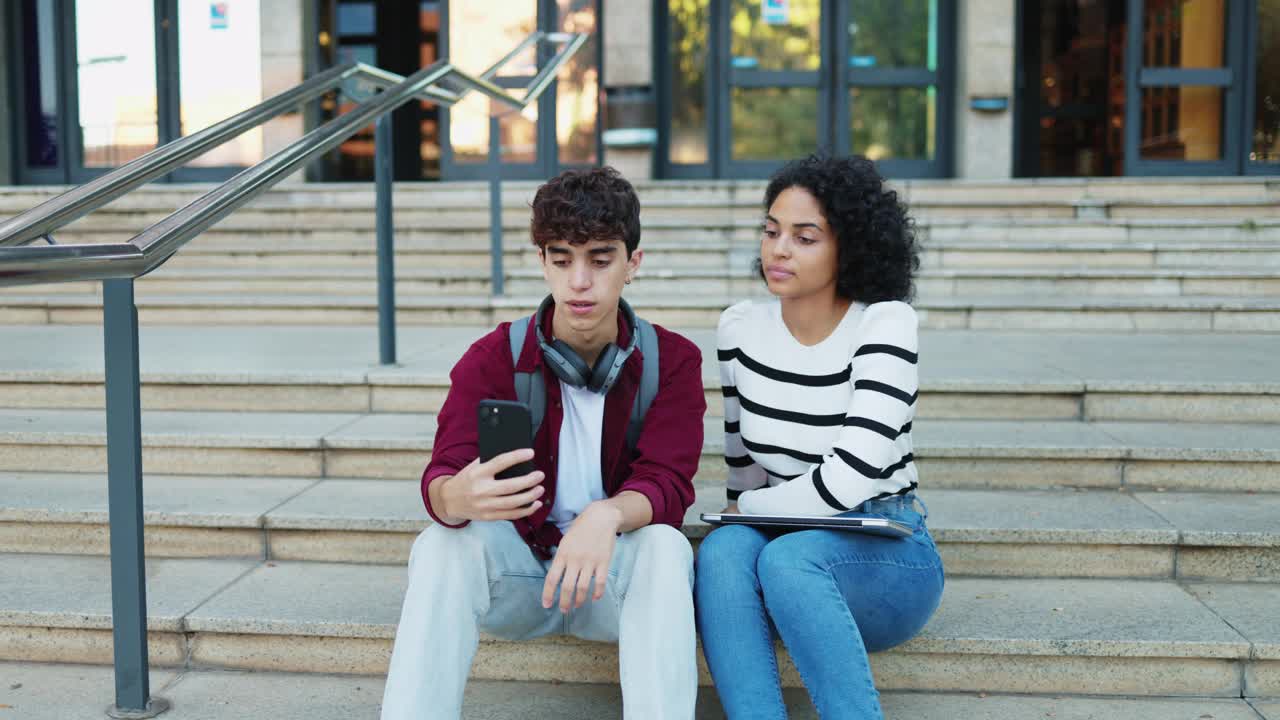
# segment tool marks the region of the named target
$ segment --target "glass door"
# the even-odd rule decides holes
[[[837,68],[842,97],[837,99],[835,127],[842,129],[833,140],[838,152],[864,155],[877,162],[886,175],[897,177],[939,177],[947,174],[942,160],[951,154],[943,148],[950,126],[939,122],[940,110],[947,107],[948,88],[938,60],[949,53],[939,29],[950,26],[953,3],[939,0],[841,0],[839,7],[840,14],[837,57],[844,58]]]
[[[831,123],[830,83],[824,81],[828,66],[824,27],[822,0],[723,0],[726,4],[718,26],[724,82],[720,84],[719,105],[727,111],[720,113],[721,156],[724,160],[721,177],[756,177],[768,174],[781,163],[828,146]]]
[[[1246,156],[1245,172],[1249,174],[1280,174],[1280,0],[1256,0],[1257,5],[1252,14],[1257,22],[1250,24],[1252,32],[1250,57],[1253,61],[1248,69],[1252,74],[1245,109],[1248,131],[1244,152]]]
[[[1190,175],[1237,174],[1241,171],[1242,133],[1233,130],[1242,126],[1242,99],[1245,82],[1243,69],[1245,0],[1129,0],[1129,32],[1127,53],[1126,142],[1126,172],[1136,175]]]
[[[547,113],[545,97],[518,114],[505,105],[495,103],[482,94],[473,92],[443,113],[445,134],[448,140],[442,155],[446,176],[452,179],[486,178],[491,111],[501,113],[499,124],[502,172],[504,178],[536,179],[544,175],[541,169],[543,143],[540,139],[539,115]],[[453,1],[447,7],[445,53],[452,63],[471,73],[477,73],[493,64],[539,27],[538,0],[482,0]],[[540,58],[531,47],[522,55],[511,60],[493,80],[500,86],[511,89],[525,87],[535,75]]]
[[[74,39],[75,65],[73,98],[70,107],[74,108],[70,152],[71,182],[79,182],[124,164],[154,149],[159,142],[155,10],[154,0],[119,0],[109,3],[81,0],[74,3]]]

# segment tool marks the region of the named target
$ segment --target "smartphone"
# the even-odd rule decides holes
[[[528,406],[518,402],[487,399],[480,401],[478,409],[478,429],[480,461],[486,462],[499,455],[514,450],[533,447],[532,419]],[[494,477],[501,479],[519,477],[534,472],[536,468],[532,461],[525,461],[499,473]]]

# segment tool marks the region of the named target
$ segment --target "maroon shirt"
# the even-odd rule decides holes
[[[634,452],[626,446],[626,430],[646,359],[637,348],[627,360],[605,400],[601,448],[601,474],[606,496],[612,497],[627,489],[645,495],[652,507],[653,523],[679,527],[694,498],[693,480],[703,445],[703,418],[706,408],[701,372],[701,351],[689,340],[655,324],[659,345],[660,387],[648,411]],[[482,399],[516,400],[508,323],[504,323],[474,343],[450,372],[451,386],[439,416],[432,455],[421,479],[421,493],[428,512],[436,522],[441,522],[431,505],[428,486],[439,477],[456,474],[478,456],[477,406]],[[559,380],[545,364],[532,327],[526,336],[518,367],[521,372],[542,371],[546,389],[546,414],[534,441],[535,466],[545,474],[543,504],[533,515],[513,521],[518,532],[532,548],[544,555],[561,541],[561,532],[548,518],[554,502],[557,473],[557,456],[563,413]],[[624,347],[629,343],[630,332],[620,312],[617,345]],[[544,334],[550,337],[552,313],[544,315]]]

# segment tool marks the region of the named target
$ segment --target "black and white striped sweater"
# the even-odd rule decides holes
[[[911,430],[918,394],[918,317],[911,306],[903,302],[854,303],[833,333],[815,346],[804,346],[794,338],[783,322],[779,301],[745,301],[725,310],[718,325],[717,348],[725,406],[726,462],[729,467],[728,496],[747,514],[835,514],[855,507],[867,499],[904,493],[916,487],[918,474],[913,460]]]

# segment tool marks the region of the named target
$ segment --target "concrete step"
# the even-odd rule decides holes
[[[1029,489],[1063,487],[1280,492],[1280,434],[1274,425],[1118,422],[921,420],[914,429],[916,459],[927,488]],[[435,416],[419,414],[279,413],[155,411],[143,413],[143,457],[147,470],[152,473],[206,475],[214,468],[219,475],[332,478],[417,479],[430,456],[435,427]],[[48,472],[99,472],[105,465],[105,419],[102,410],[0,410],[0,470]],[[703,487],[717,484],[725,478],[720,421],[708,418],[698,478]]]
[[[922,269],[915,282],[921,302],[972,297],[1091,297],[1095,296],[1167,298],[1204,296],[1263,298],[1280,297],[1280,266],[1273,268],[996,268]],[[377,285],[375,269],[360,267],[301,267],[293,268],[168,268],[144,277],[137,288],[140,296],[284,295],[375,296]],[[720,267],[664,267],[642,268],[628,294],[635,302],[679,296],[719,297],[769,297],[768,288],[747,262],[730,264],[726,257]],[[436,266],[399,268],[396,274],[396,297],[450,297],[483,294],[491,292],[489,269]],[[516,296],[537,295],[547,287],[541,268],[514,266],[504,272],[506,292]],[[100,294],[101,283],[67,283],[50,285],[0,288],[3,295]]]
[[[1112,577],[1280,582],[1280,495],[1270,494],[1084,490],[961,490],[927,489],[920,491],[930,510],[930,526],[951,575],[994,577]],[[227,558],[404,565],[416,534],[430,524],[413,480],[374,480],[147,475],[144,485],[148,557]],[[105,474],[12,473],[0,473],[0,552],[88,555],[108,555],[107,484]],[[718,511],[725,505],[723,487],[702,485],[697,503],[686,515],[684,532],[696,544],[709,530],[699,514]]]
[[[940,609],[918,638],[872,658],[880,689],[1139,696],[1267,697],[1280,694],[1280,638],[1272,618],[1280,587],[1267,583],[1236,584],[1130,580],[994,579],[952,577],[948,582]],[[404,568],[341,564],[158,559],[148,562],[149,636],[153,666],[381,675],[385,673],[405,585]],[[34,662],[106,663],[110,657],[109,569],[106,558],[0,554],[0,569],[8,580],[0,591],[0,659]],[[617,682],[616,647],[559,637],[514,644],[485,636],[471,674],[475,679],[607,683]],[[786,687],[800,687],[799,677],[783,651],[779,668]]]
[[[168,720],[239,720],[246,717],[270,717],[276,720],[377,720],[384,683],[380,677],[179,669],[154,670],[151,679],[152,694],[172,701],[174,708],[163,716]],[[1026,718],[1162,720],[1212,717],[1218,720],[1275,720],[1280,717],[1280,703],[1270,699],[1189,697],[1107,698],[1077,696],[886,692],[880,698],[887,720],[953,720],[957,718],[982,718],[986,720],[1021,720]],[[588,720],[623,717],[621,690],[616,685],[474,680],[468,684],[462,717],[466,720],[523,720],[530,717]],[[65,720],[69,718],[98,718],[114,696],[112,669],[99,666],[0,662],[0,672],[18,688],[0,687],[0,703],[10,705],[23,720]],[[799,720],[815,720],[819,717],[802,688],[785,690],[789,717]],[[724,716],[713,687],[700,690],[696,720],[722,720]]]
[[[999,296],[921,299],[916,305],[924,329],[1103,331],[1280,332],[1280,298],[1198,296],[1180,297],[1112,296]],[[140,321],[147,324],[181,324],[376,325],[376,302],[372,297],[319,295],[156,295],[143,292],[137,298]],[[397,299],[397,321],[403,325],[490,325],[532,313],[543,296],[539,295],[494,297],[486,296],[410,297]],[[91,295],[17,295],[8,295],[0,312],[0,324],[96,324],[101,322],[101,298]],[[741,296],[708,296],[644,297],[645,316],[654,322],[672,327],[715,328],[721,311]]]
[[[1280,206],[1275,195],[1260,190],[1255,193],[1231,197],[1110,197],[1004,195],[979,192],[947,196],[913,192],[904,198],[913,217],[923,219],[1154,219],[1180,217],[1240,221],[1280,219]],[[292,222],[326,222],[333,227],[372,227],[374,200],[366,195],[314,200],[265,198],[236,212],[230,223],[251,222],[285,228]],[[670,192],[640,200],[646,215],[694,223],[716,223],[758,220],[762,211],[763,189],[757,192],[711,193]],[[487,223],[490,214],[487,193],[449,194],[392,203],[396,223]],[[77,222],[81,228],[141,227],[153,224],[175,210],[171,203],[132,202],[110,205]],[[506,195],[501,212],[504,225],[527,223],[530,216],[529,201]],[[15,207],[10,213],[26,208]]]
[[[1273,372],[1275,341],[1270,335],[1237,335],[1227,344],[1214,334],[1009,333],[992,331],[925,331],[921,333],[921,397],[918,414],[927,419],[1052,419],[1280,423],[1280,389]],[[144,409],[307,412],[437,412],[448,389],[448,372],[470,343],[490,329],[485,327],[402,328],[398,335],[400,366],[376,366],[378,338],[373,327],[195,327],[146,326],[140,340]],[[0,407],[102,409],[102,328],[88,325],[0,326]],[[710,418],[722,414],[713,329],[681,329],[703,352],[703,376]]]
[[[1182,216],[1174,209],[1154,218],[916,217],[916,235],[928,248],[947,243],[990,242],[1020,243],[1038,247],[1054,245],[1078,246],[1106,243],[1137,249],[1151,244],[1172,249],[1199,244],[1273,245],[1280,237],[1280,218],[1202,217],[1194,214]],[[315,248],[349,252],[371,251],[375,243],[372,206],[363,210],[329,211],[306,209],[263,211],[242,210],[213,226],[185,248],[182,253],[221,251],[235,252],[304,251]],[[750,247],[759,244],[760,211],[740,212],[733,216],[671,216],[659,209],[646,212],[642,219],[642,247],[665,243],[692,245],[721,242]],[[490,242],[488,217],[477,215],[425,218],[403,213],[395,218],[395,243],[398,250],[457,249],[487,250]],[[58,230],[55,238],[64,243],[123,243],[165,214],[140,215],[100,212]],[[503,243],[509,249],[529,248],[529,216],[509,213],[503,219]]]
[[[905,199],[932,197],[953,201],[978,198],[1078,200],[1091,199],[1227,198],[1280,196],[1280,185],[1273,178],[1229,176],[1217,177],[1157,178],[1086,178],[894,180],[889,183]],[[642,202],[709,200],[726,201],[736,197],[752,197],[764,194],[766,180],[727,180],[723,179],[671,180],[632,180]],[[361,202],[371,202],[375,192],[370,182],[337,182],[333,183],[288,183],[271,188],[257,203],[334,203],[354,198]],[[396,203],[488,202],[488,183],[480,181],[452,181],[448,182],[397,182],[394,187]],[[114,202],[113,206],[179,206],[216,187],[207,183],[164,183],[145,186]],[[21,208],[68,190],[68,186],[12,186],[0,188],[0,201]],[[504,204],[518,204],[530,201],[539,181],[504,181],[502,185]]]
[[[246,717],[270,717],[276,720],[377,720],[384,683],[380,677],[184,669],[165,669],[152,672],[151,694],[169,699],[175,707],[163,716],[168,720],[239,720]],[[1221,720],[1275,720],[1280,717],[1280,703],[1270,699],[1189,697],[1173,698],[1104,698],[1077,696],[891,692],[880,695],[887,720],[952,720],[963,717],[990,720],[1017,720],[1034,717],[1079,720],[1122,717],[1131,720],[1177,720],[1209,717]],[[530,717],[588,720],[623,717],[622,695],[617,685],[475,680],[468,684],[462,717],[466,720],[523,720]],[[25,720],[64,720],[68,718],[98,718],[115,695],[111,669],[99,666],[0,662],[0,672],[18,688],[0,688],[0,703],[8,704]],[[815,720],[819,717],[802,688],[785,690],[789,717],[799,720]],[[700,690],[696,720],[722,720],[724,715],[713,688],[706,687]]]

